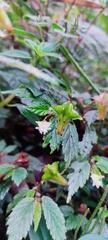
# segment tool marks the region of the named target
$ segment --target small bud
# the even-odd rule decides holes
[[[46,165],[43,170],[44,172],[43,177],[42,175],[42,180],[43,182],[48,180],[52,180],[60,184],[60,185],[67,186],[68,184],[68,183],[64,177],[62,176],[58,170],[58,163],[60,162],[54,162],[54,163]]]
[[[98,111],[98,120],[102,121],[106,117],[108,110],[108,93],[104,92],[102,93],[98,96],[93,97],[94,100],[96,105],[97,105]]]
[[[58,105],[53,107],[53,110],[56,115],[57,115],[58,119],[57,134],[61,135],[63,133],[64,129],[70,120],[75,120],[79,119],[80,120],[82,119],[78,113],[73,109],[73,105],[69,102],[65,102],[61,105]]]
[[[11,33],[13,29],[12,26],[12,24],[7,14],[3,8],[0,8],[0,27],[4,30],[5,30],[9,33]]]

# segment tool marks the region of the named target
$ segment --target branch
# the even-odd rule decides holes
[[[13,68],[17,68],[21,70],[25,71],[31,74],[40,79],[42,79],[55,85],[58,85],[58,83],[55,77],[54,79],[53,77],[48,75],[49,74],[44,73],[40,70],[37,68],[36,68],[30,64],[23,63],[22,61],[18,60],[3,56],[0,56],[0,62]]]

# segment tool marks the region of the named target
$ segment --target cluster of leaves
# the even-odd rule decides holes
[[[13,197],[13,201],[9,200],[7,211],[8,216],[6,225],[7,229],[8,240],[37,239],[42,240],[46,239],[57,240],[73,239],[86,240],[88,239],[103,240],[108,236],[108,227],[106,223],[108,212],[105,206],[100,208],[105,201],[106,196],[108,192],[107,180],[108,172],[108,153],[106,154],[108,148],[102,140],[101,133],[106,138],[108,137],[106,132],[107,126],[108,96],[107,92],[100,94],[100,90],[107,90],[101,83],[101,76],[96,85],[97,75],[91,73],[89,69],[92,64],[89,57],[94,58],[94,48],[97,52],[96,40],[84,31],[78,19],[82,8],[76,7],[76,5],[86,7],[84,0],[81,4],[77,0],[73,8],[67,5],[66,10],[58,12],[59,3],[46,2],[26,3],[21,0],[15,2],[11,0],[9,5],[11,10],[7,14],[4,7],[0,4],[1,14],[1,26],[3,31],[5,31],[8,37],[10,49],[7,47],[7,41],[5,38],[0,54],[1,69],[0,74],[3,79],[3,83],[1,87],[1,97],[0,108],[5,112],[5,106],[11,106],[10,103],[13,100],[14,105],[25,118],[37,129],[43,134],[43,148],[50,147],[50,154],[58,153],[58,158],[52,162],[47,164],[41,163],[37,158],[15,150],[18,146],[14,144],[7,147],[5,141],[1,139],[0,146],[0,193],[1,207],[15,186],[17,194]],[[95,208],[93,199],[89,200],[92,191],[97,192],[99,202],[94,210],[90,215],[88,220],[87,215],[89,211],[88,207]],[[88,7],[99,8],[103,11],[106,7],[88,2]],[[83,210],[79,203],[75,204],[80,197],[85,207]],[[59,185],[56,189],[56,196],[52,194],[53,190],[53,184]],[[82,67],[85,63],[86,59],[87,73],[91,78],[87,76]],[[91,10],[88,10],[87,20],[90,20]],[[107,60],[105,58],[103,64],[106,72],[107,72],[106,64]],[[82,192],[87,194],[87,199],[82,198]],[[37,181],[35,176],[34,171],[40,176]],[[101,147],[106,155],[102,157]],[[86,49],[88,49],[88,56],[85,57]],[[9,155],[13,150],[15,154],[13,156]],[[103,194],[97,190],[100,186]],[[14,76],[16,82],[12,81]],[[12,33],[12,40],[9,34]],[[71,17],[74,12],[74,18]],[[81,95],[80,87],[83,93]],[[99,114],[101,110],[101,119]],[[85,41],[89,40],[89,44]],[[7,69],[4,65],[8,65]],[[1,124],[5,125],[5,121]],[[99,58],[96,64],[98,65]],[[103,73],[104,78],[106,73]]]

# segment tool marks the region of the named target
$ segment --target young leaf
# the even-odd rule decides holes
[[[69,202],[71,199],[71,198],[74,194],[79,188],[79,187],[82,188],[86,182],[86,181],[89,177],[90,171],[90,165],[87,161],[81,162],[75,161],[77,162],[72,163],[71,168],[74,169],[74,172],[68,175],[69,181],[69,191],[67,201],[68,204]]]
[[[48,144],[50,144],[51,152],[52,154],[56,149],[58,150],[61,143],[62,137],[59,135],[58,135],[56,131],[57,127],[57,120],[56,118],[52,118],[51,121],[51,126],[50,124],[51,131],[50,129],[44,138],[43,137],[44,141],[43,146],[44,148],[48,146]]]
[[[83,137],[83,139],[79,144],[80,150],[80,154],[85,156],[89,154],[90,154],[90,152],[93,146],[92,145],[92,144],[96,144],[97,142],[97,136],[94,128],[88,127],[87,127]]]
[[[78,225],[81,219],[81,215],[78,215],[70,214],[66,220],[66,227],[68,231],[73,229],[77,229],[76,228]]]
[[[108,239],[104,237],[97,234],[88,234],[78,239],[79,240],[106,240]]]
[[[26,237],[32,223],[34,211],[34,199],[32,198],[26,197],[26,198],[20,201],[13,209],[10,215],[9,216],[7,223],[8,226],[7,231],[8,236],[8,240],[21,240]]]
[[[47,228],[49,229],[52,236],[54,240],[64,240],[66,239],[65,232],[66,234],[65,221],[63,215],[56,203],[49,197],[45,196],[43,196],[42,199],[42,204],[44,215],[46,220]]]
[[[3,200],[5,196],[8,192],[12,184],[12,182],[10,181],[2,183],[0,185],[0,200]]]
[[[64,159],[66,162],[68,166],[74,158],[78,156],[78,150],[79,146],[78,139],[78,134],[76,128],[74,124],[69,123],[66,127],[63,133],[62,140],[62,150],[64,155]]]
[[[41,211],[41,206],[40,202],[35,202],[34,214],[33,218],[34,226],[34,232],[36,232],[41,218],[41,214],[42,210]]]
[[[17,167],[14,171],[13,169],[12,175],[12,179],[17,186],[19,186],[22,181],[26,178],[27,174],[27,170],[25,168],[21,167],[18,168]]]
[[[3,174],[14,169],[15,166],[12,164],[3,164],[1,165],[0,166],[0,174]]]

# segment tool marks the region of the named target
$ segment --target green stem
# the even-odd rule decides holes
[[[89,211],[89,207],[84,214],[76,229],[74,235],[73,240],[77,240],[77,235],[79,230],[81,226],[84,221],[84,220],[86,217]]]
[[[101,221],[100,228],[98,233],[100,236],[101,233],[105,222],[105,218],[104,217]]]
[[[5,99],[1,102],[0,103],[0,108],[1,108],[8,105],[11,100],[16,96],[12,94],[10,95]]]
[[[39,65],[41,58],[38,56],[35,63],[35,67],[37,67]]]
[[[44,39],[41,27],[38,26],[39,31],[42,42],[44,42]]]
[[[102,204],[103,203],[108,192],[108,186],[107,184],[104,192],[100,200],[95,209],[90,218],[85,226],[83,231],[81,235],[82,236],[86,233],[89,228],[91,223],[93,219],[97,213]]]
[[[92,233],[92,232],[98,223],[99,221],[102,217],[104,210],[105,212],[106,206],[104,206],[101,211],[97,218],[92,227],[89,231],[88,233]]]
[[[71,63],[75,66],[77,70],[80,74],[85,80],[92,88],[96,93],[100,94],[99,90],[96,88],[96,87],[84,72],[83,70],[76,61],[65,47],[61,45],[60,48],[63,53]]]

